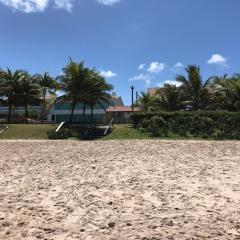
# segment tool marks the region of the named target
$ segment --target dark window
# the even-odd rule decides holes
[[[55,115],[52,115],[51,118],[52,121],[55,122]]]

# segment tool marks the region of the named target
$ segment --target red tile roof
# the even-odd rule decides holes
[[[128,106],[113,106],[109,107],[106,111],[107,112],[132,112],[132,107]],[[140,108],[136,107],[134,108],[134,112],[139,112],[140,110]]]

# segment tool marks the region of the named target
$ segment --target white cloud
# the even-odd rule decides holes
[[[172,70],[175,72],[179,71],[184,68],[184,65],[180,62],[176,63],[173,67]]]
[[[228,67],[227,63],[227,59],[222,56],[223,55],[217,54],[213,54],[215,55],[212,55],[210,59],[206,62],[209,64],[220,65],[226,67]]]
[[[145,82],[145,83],[147,87],[151,86],[151,80],[149,79],[148,78]]]
[[[129,81],[141,81],[145,82],[146,86],[150,86],[151,84],[151,76],[148,74],[142,74],[144,73],[140,74],[129,79]]]
[[[183,68],[185,66],[180,62],[179,62],[173,66],[175,67],[173,68]]]
[[[96,1],[100,4],[107,5],[108,6],[113,5],[120,2],[120,0],[98,0]]]
[[[71,12],[73,7],[73,0],[54,0],[55,6],[55,7],[59,9],[63,9],[68,11]]]
[[[47,6],[48,6],[49,0],[0,0],[0,4],[1,3],[5,5],[14,9],[14,10],[18,10],[26,13],[35,12],[39,12],[44,11]]]
[[[177,87],[181,86],[181,83],[177,81],[173,80],[167,80],[162,83],[158,83],[157,86],[159,87],[163,87],[165,83],[166,84],[175,85]]]
[[[163,63],[156,62],[152,62],[147,70],[149,73],[153,74],[157,74],[165,69],[165,64]]]
[[[147,81],[145,80],[149,79],[149,75],[144,74],[140,74],[138,75],[133,77],[129,79],[129,81],[133,81],[142,80]]]
[[[138,68],[139,70],[143,70],[146,64],[144,63],[145,64],[140,64]]]
[[[115,77],[118,75],[110,70],[106,71],[101,70],[103,71],[100,71],[101,76],[105,77],[106,78],[110,78]]]
[[[74,5],[73,5],[76,0],[0,0],[0,4],[1,3],[11,8],[16,11],[20,11],[25,13],[40,12],[44,11],[51,3],[54,7],[58,9],[63,9],[70,12],[72,11]],[[102,4],[108,6],[116,4],[117,3],[121,1],[119,0],[96,0],[97,3]]]

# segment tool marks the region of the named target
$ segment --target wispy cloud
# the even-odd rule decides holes
[[[63,9],[67,11],[71,12],[73,8],[73,0],[56,0],[54,1],[55,3],[55,7],[59,9]]]
[[[100,71],[101,76],[105,77],[106,78],[110,78],[115,77],[118,75],[110,70],[106,71],[101,70],[103,71]]]
[[[1,3],[11,8],[15,11],[20,11],[26,13],[42,12],[50,5],[54,6],[57,9],[63,9],[70,12],[73,10],[74,4],[77,0],[0,0],[0,4]],[[119,0],[96,0],[97,3],[107,6],[111,6],[121,1]]]
[[[97,0],[98,3],[101,4],[108,6],[110,6],[120,2],[120,0]]]
[[[140,64],[138,68],[139,70],[143,70],[146,65],[145,62],[144,64]]]
[[[171,70],[174,72],[179,72],[180,71],[185,67],[184,64],[183,64],[180,62],[177,63],[173,66]]]
[[[149,86],[151,85],[151,78],[150,74],[145,74],[141,73],[141,74],[135,76],[129,79],[129,81],[141,81],[145,82],[146,85]]]
[[[7,6],[12,8],[12,9],[21,11],[26,13],[35,12],[40,12],[45,10],[48,5],[49,1],[50,0],[0,0],[0,4],[1,3]]]
[[[143,63],[138,66],[138,70],[141,70],[142,72],[142,73],[130,78],[129,77],[129,81],[142,81],[145,83],[145,87],[147,87],[151,86],[152,80],[154,80],[156,75],[160,73],[160,72],[164,70],[166,65],[164,63],[156,62],[152,62],[149,64]]]
[[[153,74],[157,74],[164,70],[165,68],[165,64],[163,63],[156,62],[152,62],[147,70],[149,73]]]
[[[213,65],[218,65],[226,67],[228,67],[227,60],[228,59],[224,57],[220,54],[213,54],[209,60],[207,62],[208,64]]]

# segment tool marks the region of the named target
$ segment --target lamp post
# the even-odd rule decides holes
[[[134,86],[131,86],[132,96],[132,113],[134,110]]]

